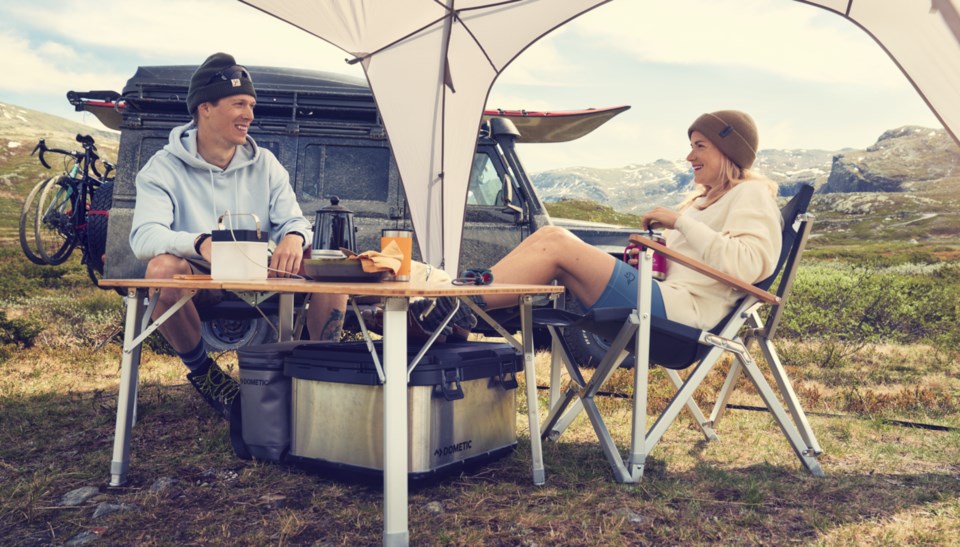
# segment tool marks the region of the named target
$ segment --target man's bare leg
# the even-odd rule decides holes
[[[309,331],[311,340],[320,341],[328,341],[339,342],[341,337],[348,297],[344,295],[322,294],[313,294],[307,311],[306,324]]]
[[[188,302],[170,317],[158,329],[174,350],[182,354],[192,350],[200,343],[200,320],[199,315],[192,301]],[[192,273],[189,263],[182,258],[167,254],[163,254],[153,258],[148,264],[145,276],[148,279],[172,279],[175,275]],[[160,291],[160,295],[152,316],[154,320],[172,307],[187,291],[177,289],[165,288]]]
[[[210,406],[222,417],[229,420],[231,404],[239,391],[239,384],[207,356],[200,334],[200,317],[191,299],[176,312],[169,317],[158,329],[178,354],[190,371],[187,375],[187,379]],[[189,263],[184,259],[167,254],[152,258],[148,264],[145,277],[149,279],[172,279],[175,275],[192,273]],[[172,307],[187,291],[165,288],[160,290],[158,301],[152,316],[155,319]]]

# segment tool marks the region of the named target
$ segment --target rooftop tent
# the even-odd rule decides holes
[[[240,0],[343,49],[361,63],[377,103],[399,170],[423,259],[455,275],[457,271],[468,182],[480,121],[489,91],[500,72],[532,43],[570,20],[611,0]]]
[[[954,139],[960,145],[960,33],[960,0],[796,0],[826,9],[846,18],[863,29],[884,49],[905,75]]]

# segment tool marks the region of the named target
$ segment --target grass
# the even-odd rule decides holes
[[[897,344],[874,340],[837,360],[823,357],[835,349],[829,339],[780,339],[777,345],[823,449],[824,478],[813,478],[801,466],[768,413],[730,409],[718,427],[719,442],[707,442],[684,413],[650,454],[642,481],[635,485],[616,485],[587,420],[581,416],[557,442],[544,443],[547,484],[532,486],[524,385],[518,391],[518,448],[509,458],[411,489],[409,508],[411,543],[434,545],[526,545],[739,544],[872,545],[953,543],[960,530],[960,373],[955,356],[923,343]],[[137,422],[131,441],[130,483],[120,488],[108,488],[119,378],[121,301],[117,294],[92,288],[76,258],[59,267],[28,265],[13,240],[16,223],[0,225],[0,418],[0,545],[62,544],[86,532],[105,544],[324,545],[379,544],[383,528],[381,487],[304,469],[240,460],[233,455],[227,428],[186,384],[183,366],[157,343],[143,350]],[[918,242],[908,256],[885,243],[856,242],[847,236],[812,240],[807,260],[895,266],[957,260],[960,245],[952,238]],[[597,401],[615,440],[625,450],[630,426],[629,398],[600,396]],[[652,410],[663,408],[672,392],[661,370],[652,374]],[[761,404],[750,383],[743,379],[731,402],[744,408]],[[63,494],[89,485],[99,493],[77,507],[62,506]],[[630,396],[631,371],[618,371],[604,390]],[[699,402],[708,409],[723,375],[709,376]],[[897,426],[895,420],[945,426],[953,430],[937,431]],[[93,518],[102,503],[121,505],[124,510]],[[546,383],[548,355],[538,355],[538,379]],[[220,361],[236,374],[236,358],[228,354]],[[541,389],[537,403],[545,417],[547,393]],[[33,183],[29,176],[13,181],[18,190]],[[909,236],[910,223],[897,236]]]
[[[634,485],[615,484],[588,421],[581,416],[557,442],[544,443],[547,483],[540,488],[531,484],[529,442],[522,383],[517,408],[519,447],[509,458],[411,489],[409,508],[411,544],[595,545],[720,543],[837,545],[943,543],[960,533],[960,431],[931,431],[894,425],[890,420],[925,422],[960,429],[960,364],[936,359],[928,347],[872,344],[830,369],[810,365],[802,356],[817,354],[816,341],[784,341],[782,353],[824,452],[820,459],[827,476],[815,479],[802,468],[768,413],[730,409],[719,426],[720,441],[707,443],[685,413],[650,454],[642,482]],[[108,488],[118,382],[120,301],[116,294],[89,288],[79,264],[72,260],[26,290],[13,284],[0,285],[0,298],[9,319],[41,322],[31,344],[7,343],[0,387],[0,541],[5,545],[61,544],[86,532],[109,544],[379,544],[382,530],[382,489],[377,485],[297,468],[239,460],[231,451],[226,423],[216,418],[185,382],[182,364],[147,347],[142,360],[137,424],[132,435],[129,485]],[[629,399],[603,396],[597,400],[616,441],[625,449],[630,422]],[[99,494],[75,508],[61,506],[63,494],[83,486],[96,486]],[[653,373],[652,409],[662,408],[671,393],[664,374]],[[731,403],[751,407],[760,404],[748,382],[743,379]],[[605,390],[630,395],[631,371],[618,371]],[[709,376],[701,403],[707,407],[723,378]],[[106,501],[126,509],[94,518],[97,507]],[[548,354],[538,355],[538,378],[546,382]],[[236,359],[229,354],[220,361],[236,374]],[[547,393],[541,389],[538,402],[545,417]],[[22,268],[7,254],[3,269]],[[51,295],[72,294],[70,305]]]

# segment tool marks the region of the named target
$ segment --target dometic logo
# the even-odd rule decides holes
[[[468,440],[450,446],[439,448],[434,451],[434,457],[439,457],[446,456],[471,449],[472,445],[472,440]]]
[[[266,386],[270,384],[270,380],[258,379],[252,379],[246,378],[248,379],[241,379],[241,384],[245,385],[258,386]]]

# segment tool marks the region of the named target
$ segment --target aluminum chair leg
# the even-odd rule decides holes
[[[823,452],[810,425],[808,420],[773,344],[766,334],[767,330],[758,314],[754,311],[748,318],[747,322],[756,334],[750,338],[756,340],[763,354],[772,375],[778,386],[781,395],[792,417],[795,424],[808,447],[817,455]],[[749,349],[749,340],[746,345]]]
[[[710,421],[715,429],[725,413],[728,404],[732,394],[742,374],[742,369],[739,361],[734,360],[727,375],[724,383],[717,395],[717,399],[711,412]]]
[[[703,413],[694,399],[691,397],[687,402],[687,408],[699,426],[704,436],[707,441],[715,441],[719,439],[714,428],[715,424],[712,418],[708,420]],[[682,379],[676,371],[671,369],[666,369],[667,374],[670,379],[678,390],[682,387],[683,383]]]
[[[551,362],[549,386],[549,408],[554,408],[560,400],[561,394],[560,390],[562,367],[563,365],[558,333],[554,327],[548,327],[551,334]]]
[[[816,456],[823,452],[815,436],[784,368],[770,340],[761,337],[759,344],[773,376],[792,416],[800,434],[803,438],[806,446],[810,448]]]
[[[573,383],[582,388],[586,385],[586,381],[583,377],[572,356],[569,344],[565,340],[560,332],[554,326],[548,326],[548,329],[551,334],[552,344],[551,348],[552,354],[559,355],[559,364],[563,365]],[[555,374],[558,387],[560,372],[557,361],[552,361],[552,365],[558,369],[552,371],[551,381],[553,381],[553,374]]]
[[[646,436],[647,447],[650,451],[659,441],[668,428],[686,405],[707,375],[712,370],[714,365],[726,349],[714,346],[701,362],[694,366],[690,374],[671,400],[666,408],[660,415]]]
[[[605,456],[613,469],[616,481],[622,483],[633,483],[638,482],[642,473],[642,464],[640,464],[641,473],[635,474],[630,472],[624,463],[617,447],[605,424],[593,398],[590,397],[581,399],[584,409],[592,424]]]
[[[622,328],[611,344],[610,348],[595,370],[593,377],[577,394],[581,399],[594,397],[599,390],[628,355],[624,348],[636,331],[636,321],[633,317]],[[575,401],[565,413],[562,409],[571,404],[568,399],[562,398],[558,404],[551,408],[549,422],[553,424],[551,428],[544,428],[542,435],[555,441],[570,425],[583,409],[580,400]],[[570,361],[568,350],[564,348],[565,360]]]
[[[763,376],[759,368],[744,347],[744,351],[737,353],[737,358],[741,363],[743,368],[754,384],[767,407],[773,415],[785,436],[798,457],[801,461],[814,476],[820,477],[824,476],[822,469],[816,458],[817,453],[804,439],[791,421],[772,388]]]

